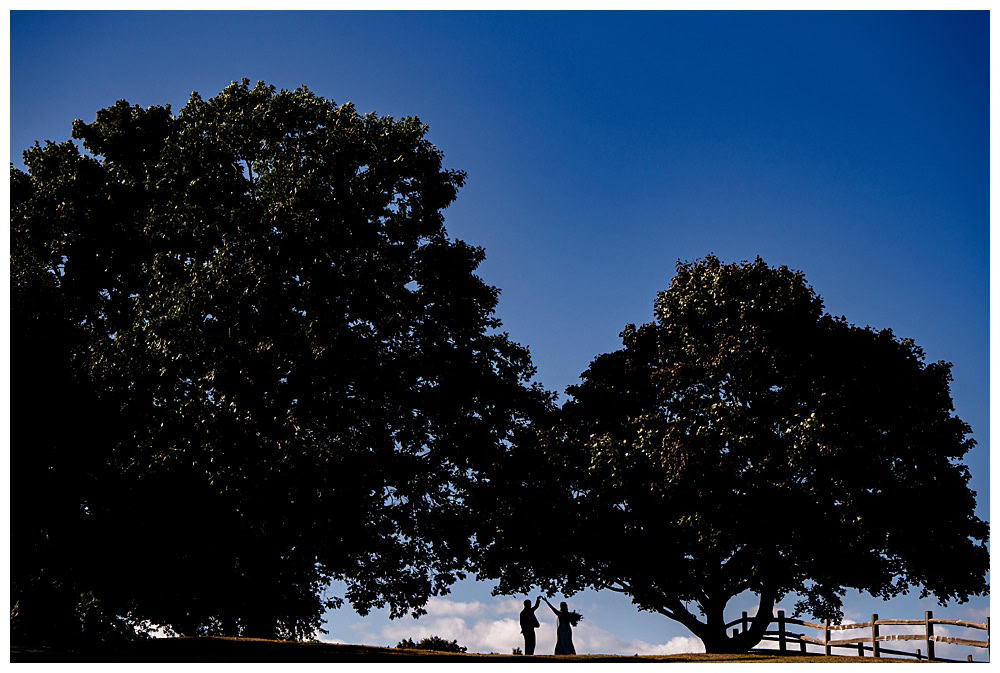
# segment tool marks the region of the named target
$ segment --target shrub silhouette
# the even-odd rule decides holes
[[[424,637],[418,643],[408,638],[400,641],[395,647],[398,649],[415,649],[445,652],[465,653],[467,648],[458,644],[457,640],[448,641],[438,636]]]

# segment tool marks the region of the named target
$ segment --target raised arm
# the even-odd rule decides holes
[[[554,608],[548,600],[547,598],[542,597],[542,598],[555,615],[558,616],[559,612]]]
[[[540,595],[536,600],[535,604],[531,611],[533,611],[537,610],[539,606],[542,599]]]

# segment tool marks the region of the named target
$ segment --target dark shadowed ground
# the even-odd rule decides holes
[[[673,662],[684,663],[707,662],[783,663],[822,662],[851,663],[880,663],[903,662],[899,659],[879,659],[842,656],[800,655],[780,656],[768,653],[753,653],[741,655],[706,654],[687,654],[659,656],[582,655],[572,656],[518,656],[507,654],[463,654],[387,648],[358,645],[292,642],[244,638],[203,637],[154,639],[112,649],[77,650],[37,649],[11,646],[10,662],[309,662],[510,662],[533,663],[556,662]]]

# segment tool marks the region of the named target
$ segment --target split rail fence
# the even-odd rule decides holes
[[[934,643],[946,643],[986,649],[986,660],[989,661],[989,618],[983,623],[964,620],[934,618],[931,611],[926,611],[923,619],[881,619],[875,613],[868,622],[835,625],[826,620],[821,624],[785,617],[784,610],[779,610],[774,618],[778,631],[766,631],[762,640],[777,641],[779,652],[787,652],[790,646],[797,645],[801,653],[806,653],[806,644],[813,644],[824,648],[824,653],[829,656],[833,647],[855,649],[858,656],[864,657],[868,651],[872,657],[879,658],[884,654],[913,657],[918,660],[958,662],[957,660],[935,657]],[[974,640],[934,634],[934,625],[956,626],[986,631],[986,640]],[[914,652],[895,650],[882,647],[880,643],[894,641],[924,641],[925,653],[918,649]],[[880,626],[924,626],[924,634],[880,634]],[[832,640],[830,632],[869,629],[871,634],[861,637]],[[824,637],[818,638],[786,630],[789,625],[801,626],[821,631]],[[745,633],[748,628],[750,618],[747,612],[743,612],[741,618],[727,624],[726,628],[740,626]],[[973,655],[969,654],[966,661],[973,662]],[[741,629],[733,628],[734,636]]]

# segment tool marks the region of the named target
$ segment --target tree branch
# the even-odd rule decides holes
[[[657,607],[656,611],[665,616],[676,621],[682,621],[675,614],[671,612],[667,609],[663,607]]]
[[[768,626],[773,620],[773,610],[776,594],[773,588],[769,585],[765,585],[760,594],[760,602],[758,610],[746,632],[739,634],[732,639],[749,649],[760,642]]]
[[[689,612],[683,604],[678,599],[669,599],[664,606],[657,608],[657,611],[682,624],[698,637],[702,637],[706,629],[706,625]]]
[[[631,593],[632,589],[630,584],[620,579],[615,579],[617,580],[612,580],[612,584],[608,584],[606,588],[619,593]],[[617,583],[619,587],[613,586],[613,583]]]

